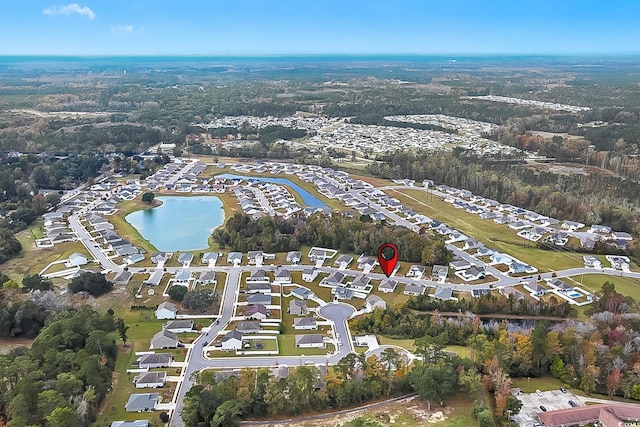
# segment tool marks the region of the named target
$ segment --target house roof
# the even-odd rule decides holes
[[[164,343],[175,346],[178,341],[177,334],[168,330],[162,330],[153,335],[151,340],[151,344],[155,347],[154,343],[162,345]]]
[[[640,406],[627,404],[599,404],[597,405],[590,405],[573,408],[537,413],[537,417],[548,427],[558,427],[572,425],[583,425],[587,423],[594,423],[598,421],[608,427],[623,425],[623,421],[637,421],[640,417]]]
[[[380,289],[390,289],[394,290],[397,285],[397,281],[395,280],[390,279],[386,279],[382,281],[378,287]]]
[[[250,304],[262,304],[266,305],[271,303],[271,297],[272,296],[263,294],[257,293],[259,294],[253,294],[248,296],[247,299],[247,303]]]
[[[451,299],[452,295],[452,289],[448,287],[438,287],[435,292],[434,294],[434,298],[445,300]]]
[[[324,342],[323,337],[321,334],[306,334],[304,335],[295,335],[295,340],[296,346],[300,345],[301,344],[317,344],[322,343]]]
[[[281,268],[283,269],[279,269],[275,274],[275,277],[278,278],[287,278],[291,276],[290,271],[284,268]]]
[[[243,331],[247,331],[260,330],[260,322],[258,321],[244,321],[237,324],[236,328],[237,330],[242,332]]]
[[[147,427],[150,425],[149,424],[148,420],[136,420],[134,421],[113,421],[110,427]]]
[[[145,354],[140,357],[139,362],[141,364],[148,364],[167,363],[173,360],[173,355],[166,353],[155,353],[151,354]]]
[[[249,316],[258,313],[264,314],[266,317],[267,313],[267,310],[265,305],[261,304],[254,304],[246,309],[245,314],[245,315]]]
[[[424,288],[422,285],[418,284],[412,284],[410,283],[405,285],[405,292],[407,292],[421,294],[424,292]]]
[[[192,329],[193,327],[193,320],[173,320],[165,323],[164,328],[165,329],[169,330],[176,329]]]
[[[374,294],[372,294],[367,297],[365,301],[369,304],[372,305],[383,303],[386,305],[386,302],[380,297]]]
[[[148,408],[153,408],[160,398],[159,393],[146,393],[142,394],[131,394],[125,406],[126,410],[130,412],[144,411]]]
[[[160,371],[158,372],[146,372],[142,373],[134,378],[134,383],[139,384],[152,384],[160,382],[164,382],[166,378],[166,371]]]
[[[294,325],[297,326],[316,326],[318,321],[314,318],[310,317],[302,317],[300,318],[294,318]]]
[[[158,305],[158,310],[165,309],[175,312],[177,311],[177,309],[176,305],[168,301],[165,301]]]
[[[240,341],[242,340],[243,334],[242,332],[237,330],[238,329],[234,329],[226,334],[226,335],[222,337],[222,342],[224,342],[228,341],[232,339],[236,339]]]
[[[302,300],[298,299],[292,299],[289,304],[290,308],[292,306],[297,306],[302,309],[305,310],[307,310],[307,301]]]
[[[304,299],[305,299],[312,295],[313,293],[314,292],[309,289],[304,287],[299,287],[292,289],[291,293],[296,295]]]

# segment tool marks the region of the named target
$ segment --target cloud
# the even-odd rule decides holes
[[[70,15],[75,13],[86,16],[91,20],[95,19],[95,15],[94,11],[87,6],[81,6],[76,3],[71,3],[64,6],[51,6],[43,10],[43,14],[48,15]]]
[[[134,32],[134,26],[132,25],[115,25],[117,26],[112,26],[110,29],[111,32],[115,34],[130,34]]]

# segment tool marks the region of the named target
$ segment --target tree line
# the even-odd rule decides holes
[[[441,237],[429,234],[417,234],[403,227],[363,221],[357,218],[350,218],[339,215],[328,216],[316,214],[306,218],[302,216],[287,218],[265,216],[257,219],[243,213],[235,213],[226,223],[224,228],[216,229],[213,233],[213,239],[219,244],[221,249],[228,248],[235,251],[262,250],[266,252],[283,252],[297,250],[303,245],[333,248],[342,252],[371,255],[377,255],[378,248],[384,243],[393,242],[398,248],[399,260],[409,262],[421,262],[429,265],[438,264],[447,264],[451,257]]]

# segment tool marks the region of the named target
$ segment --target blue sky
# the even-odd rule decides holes
[[[640,0],[294,0],[101,0],[83,1],[3,0],[0,15],[0,54],[104,55],[113,54],[207,54],[211,55],[332,54],[592,54],[640,53]]]

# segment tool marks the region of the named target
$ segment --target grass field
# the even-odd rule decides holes
[[[581,276],[575,276],[563,279],[573,285],[576,285],[594,293],[598,292],[601,288],[603,283],[607,282],[614,283],[616,291],[624,295],[628,295],[639,301],[640,299],[640,280],[626,277],[598,274],[588,274]]]
[[[533,393],[537,390],[545,391],[550,390],[556,390],[561,387],[566,386],[562,380],[547,376],[542,377],[534,378],[512,378],[512,388],[519,388],[525,393]]]
[[[490,220],[482,220],[477,216],[455,208],[450,204],[443,201],[436,197],[430,198],[427,202],[427,196],[424,191],[416,189],[389,190],[389,194],[417,212],[422,213],[432,218],[445,222],[463,233],[480,241],[488,247],[508,254],[545,272],[583,266],[582,255],[566,251],[540,250],[531,242],[524,242],[522,238],[518,237],[515,232],[504,225],[497,224]]]

